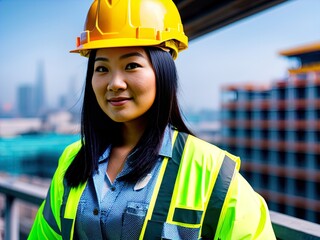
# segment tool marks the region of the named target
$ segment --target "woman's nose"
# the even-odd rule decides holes
[[[123,75],[124,74],[118,73],[114,73],[111,77],[110,81],[108,83],[107,90],[110,91],[115,92],[125,90],[127,86],[125,79]]]

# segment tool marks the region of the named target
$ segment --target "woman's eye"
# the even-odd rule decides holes
[[[95,72],[108,72],[108,69],[106,67],[102,66],[98,66],[95,68]]]
[[[130,63],[126,66],[126,70],[132,70],[136,68],[137,68],[142,66],[136,63]]]

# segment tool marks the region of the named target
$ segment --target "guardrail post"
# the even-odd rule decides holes
[[[8,194],[5,198],[5,225],[4,240],[20,239],[19,238],[19,228],[18,223],[19,219],[18,214],[19,216],[18,210],[19,210],[14,197],[9,195]]]
[[[5,200],[5,234],[5,240],[10,240],[11,238],[11,223],[12,215],[11,215],[13,204],[14,198],[12,196],[8,195],[6,195]]]

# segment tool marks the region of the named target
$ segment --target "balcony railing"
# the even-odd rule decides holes
[[[19,223],[19,212],[17,209],[16,202],[19,201],[30,203],[36,206],[42,202],[46,195],[48,186],[35,186],[34,184],[10,177],[0,177],[0,196],[4,195],[5,200],[4,223],[4,229],[1,229],[1,223],[0,225],[0,239],[4,238],[4,240],[19,239],[19,235],[21,223]],[[301,240],[305,239],[312,240],[320,240],[320,225],[283,214],[271,211],[270,214],[273,226],[277,239],[284,240]],[[5,236],[1,236],[2,233]]]

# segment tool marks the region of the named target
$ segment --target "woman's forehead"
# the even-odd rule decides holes
[[[138,53],[143,56],[147,56],[146,52],[143,47],[116,47],[112,48],[102,48],[97,50],[96,56],[103,56],[118,57],[124,56],[127,54],[134,53]]]

